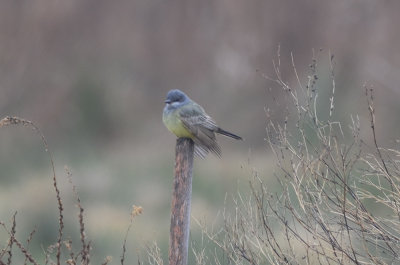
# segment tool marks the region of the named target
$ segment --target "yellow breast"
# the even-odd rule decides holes
[[[182,122],[179,117],[179,115],[177,111],[173,111],[171,112],[163,115],[163,121],[168,130],[175,134],[177,137],[192,138],[193,138],[193,136],[184,126]]]

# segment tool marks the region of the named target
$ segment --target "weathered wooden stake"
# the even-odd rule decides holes
[[[192,140],[188,138],[178,138],[176,144],[175,172],[174,173],[174,188],[172,200],[171,211],[170,242],[169,240],[169,265],[187,265],[188,259],[188,248],[189,242],[190,220],[191,200],[192,192],[192,175],[194,151],[194,144]]]

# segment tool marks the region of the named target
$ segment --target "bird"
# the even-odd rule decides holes
[[[162,120],[164,124],[170,132],[174,133],[179,138],[188,138],[192,139],[195,145],[194,151],[197,156],[204,158],[210,151],[219,157],[221,157],[221,149],[216,140],[216,134],[220,134],[237,140],[243,140],[243,138],[228,131],[221,129],[211,117],[204,111],[203,107],[192,100],[183,92],[177,89],[173,89],[168,92],[166,97]]]

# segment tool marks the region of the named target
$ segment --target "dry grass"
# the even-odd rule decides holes
[[[47,247],[45,251],[45,264],[56,265],[65,264],[74,265],[78,264],[83,265],[90,265],[91,242],[87,240],[84,218],[84,209],[81,203],[81,200],[78,194],[76,186],[72,183],[72,173],[66,166],[65,171],[72,188],[72,191],[75,197],[77,207],[79,210],[78,215],[78,219],[81,245],[78,253],[74,253],[73,248],[73,242],[69,239],[64,239],[64,208],[57,182],[57,177],[55,171],[55,165],[45,137],[38,127],[32,122],[21,118],[8,116],[0,120],[0,128],[12,125],[25,126],[38,133],[42,140],[43,145],[51,163],[53,184],[58,205],[59,215],[59,223],[57,239],[55,243]],[[11,265],[13,260],[13,247],[15,246],[25,258],[24,264],[30,263],[35,265],[39,264],[35,259],[28,249],[28,248],[37,229],[33,230],[29,235],[26,241],[26,246],[16,238],[16,211],[11,220],[11,228],[8,227],[5,222],[0,221],[1,226],[9,236],[6,246],[0,250],[0,265]],[[143,209],[139,206],[134,206],[131,215],[131,221],[127,230],[123,246],[123,253],[121,257],[121,264],[124,264],[127,239],[128,233],[133,223],[134,218],[142,213]],[[110,256],[107,256],[102,264],[103,265],[109,264],[112,260]]]
[[[23,119],[16,117],[12,117],[8,116],[0,120],[0,128],[3,127],[12,125],[21,126],[25,126],[29,128],[38,133],[41,138],[44,147],[46,152],[48,153],[51,164],[53,176],[53,185],[56,193],[56,197],[58,205],[59,213],[59,225],[57,241],[51,249],[56,248],[56,258],[57,264],[47,259],[51,264],[55,264],[59,265],[61,261],[61,251],[63,232],[64,226],[63,217],[63,206],[62,201],[60,196],[60,192],[57,185],[57,180],[55,172],[55,167],[53,159],[48,147],[48,145],[43,133],[40,130],[34,123],[28,120]],[[16,230],[16,213],[15,213],[12,220],[12,226],[10,231],[4,222],[0,221],[0,223],[4,229],[9,235],[8,243],[5,248],[0,251],[0,265],[5,264],[10,265],[12,262],[12,249],[14,242],[25,257],[25,262],[29,261],[30,263],[35,264],[39,263],[34,259],[32,255],[15,236]],[[35,230],[30,233],[30,234],[27,240],[28,247],[35,231]],[[5,263],[1,260],[4,255],[8,255],[7,263]]]
[[[290,103],[295,106],[294,117],[287,117],[281,122],[276,122],[270,119],[270,111],[266,110],[268,120],[266,141],[275,155],[277,163],[276,177],[280,185],[280,191],[275,191],[268,188],[268,184],[255,171],[250,182],[251,196],[244,198],[239,194],[234,198],[235,212],[224,211],[225,226],[217,233],[208,231],[203,225],[203,232],[222,252],[225,260],[222,264],[400,264],[400,163],[398,159],[400,151],[379,146],[376,131],[375,109],[372,88],[364,87],[370,122],[370,131],[373,141],[370,145],[360,137],[360,123],[358,117],[352,118],[351,126],[342,126],[340,122],[332,120],[334,109],[335,82],[333,56],[330,56],[332,90],[327,118],[321,118],[317,109],[318,90],[317,59],[314,57],[310,66],[311,72],[305,86],[300,82],[292,56],[293,70],[299,85],[295,88],[290,87],[282,78],[279,67],[280,61],[278,51],[278,61],[275,65],[275,77],[264,76],[279,86],[286,95]],[[294,130],[288,130],[290,119],[295,123]]]

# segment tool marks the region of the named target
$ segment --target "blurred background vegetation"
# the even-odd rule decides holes
[[[335,56],[336,92],[336,118],[348,123],[351,114],[360,114],[361,122],[369,126],[362,86],[366,81],[376,88],[377,132],[383,144],[393,145],[399,129],[400,37],[398,32],[400,1],[358,0],[319,1],[315,0],[181,1],[127,1],[86,0],[52,1],[48,0],[26,1],[0,1],[0,116],[15,115],[35,122],[45,135],[53,154],[66,214],[66,237],[78,242],[79,234],[75,201],[63,165],[70,167],[84,207],[87,235],[93,245],[93,263],[100,263],[108,254],[118,261],[125,232],[128,225],[131,206],[135,204],[143,207],[144,213],[136,219],[128,239],[127,260],[134,261],[146,242],[157,240],[163,253],[167,253],[175,137],[166,130],[161,121],[163,101],[168,90],[178,88],[202,105],[222,127],[244,137],[245,141],[239,143],[223,138],[219,139],[223,152],[222,160],[210,155],[204,160],[196,160],[194,172],[192,216],[210,223],[218,222],[218,211],[224,207],[225,196],[247,188],[247,181],[253,169],[257,170],[262,178],[273,181],[274,158],[265,142],[266,108],[272,109],[273,119],[284,120],[286,105],[280,103],[283,96],[273,83],[263,78],[262,74],[274,75],[272,60],[277,61],[277,48],[280,47],[282,77],[295,87],[296,82],[290,55],[292,51],[300,78],[306,82],[314,49],[320,59],[321,82],[321,105],[328,104],[330,92],[329,50]],[[55,242],[58,226],[57,204],[52,186],[50,163],[38,136],[21,127],[9,127],[0,129],[0,220],[8,222],[17,210],[17,238],[27,238],[31,230],[38,229],[30,247],[41,261],[42,248]],[[198,233],[193,222],[193,237]],[[7,238],[0,231],[0,239]]]

